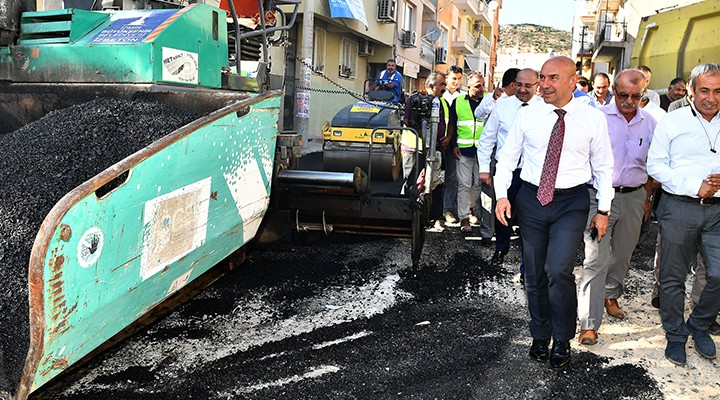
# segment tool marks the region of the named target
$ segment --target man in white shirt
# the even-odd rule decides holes
[[[493,110],[497,102],[502,99],[513,96],[515,93],[515,87],[514,83],[517,75],[520,69],[516,68],[510,68],[504,72],[500,87],[495,89],[492,94],[486,93],[480,105],[476,108],[475,113],[476,118],[487,118],[488,116]]]
[[[658,106],[660,106],[661,103],[659,94],[656,91],[649,89],[649,87],[652,75],[652,71],[649,67],[644,65],[641,65],[636,68],[639,70],[645,75],[647,82],[647,96],[651,102]]]
[[[675,364],[682,365],[686,363],[685,345],[690,334],[693,338],[695,350],[702,356],[709,359],[716,359],[716,347],[707,330],[720,312],[720,192],[720,157],[718,143],[720,132],[720,64],[699,64],[691,71],[690,80],[694,96],[690,106],[669,113],[658,122],[649,151],[647,166],[649,175],[662,184],[663,193],[656,212],[662,237],[660,256],[660,313],[668,344],[665,351],[666,358]],[[688,266],[699,250],[705,259],[707,268],[707,282],[686,323],[684,318],[685,302],[685,284]]]
[[[498,153],[505,143],[509,129],[518,113],[519,109],[537,101],[541,101],[541,97],[535,96],[538,82],[538,72],[530,68],[519,71],[514,81],[515,95],[498,101],[494,110],[486,122],[485,127],[478,143],[479,178],[485,185],[491,185],[495,164],[492,160],[493,152]],[[502,264],[504,257],[509,251],[512,230],[510,226],[503,225],[496,221],[495,227],[496,239],[495,251],[491,261],[495,264]],[[520,177],[521,165],[513,172],[512,182],[508,191],[508,196],[511,206],[514,206],[514,202],[521,183]],[[523,265],[521,261],[520,272],[523,280]]]
[[[601,240],[607,229],[611,202],[615,192],[612,187],[613,157],[605,116],[601,111],[574,100],[573,95],[577,80],[574,61],[566,57],[555,57],[545,62],[540,72],[539,83],[540,93],[544,101],[521,108],[510,130],[506,141],[499,154],[495,182],[495,191],[497,195],[496,215],[500,223],[507,225],[507,219],[512,217],[511,212],[517,212],[523,236],[523,255],[525,266],[525,284],[530,318],[530,330],[533,340],[529,353],[530,357],[540,361],[550,361],[550,368],[561,369],[570,362],[570,340],[575,336],[577,316],[577,295],[573,271],[577,249],[582,242],[590,205],[586,183],[594,176],[598,192],[598,214],[593,217],[588,228],[596,229]],[[507,191],[522,154],[523,166],[520,177],[523,181],[516,199],[517,209],[512,211]],[[548,346],[553,338],[552,351]]]

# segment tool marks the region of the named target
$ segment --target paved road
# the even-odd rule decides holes
[[[409,240],[341,237],[309,247],[285,242],[252,253],[248,261],[164,319],[99,356],[41,392],[35,399],[474,399],[577,399],[663,399],[657,383],[644,368],[634,364],[617,364],[574,346],[572,366],[559,373],[527,357],[529,342],[523,293],[513,278],[517,264],[517,252],[512,253],[501,268],[486,264],[492,251],[466,239],[455,229],[429,235],[420,271],[410,270]]]

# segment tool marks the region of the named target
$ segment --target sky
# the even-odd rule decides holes
[[[501,25],[527,23],[549,26],[571,32],[576,6],[575,0],[502,0],[502,8],[499,15],[499,22]]]

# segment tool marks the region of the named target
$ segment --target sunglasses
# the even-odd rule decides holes
[[[619,92],[616,95],[619,99],[624,100],[628,98],[628,97],[632,98],[632,100],[638,101],[642,99],[643,95],[643,93],[628,94],[628,93]]]

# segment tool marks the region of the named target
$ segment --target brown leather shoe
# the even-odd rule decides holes
[[[611,299],[605,298],[604,305],[608,314],[613,317],[620,319],[624,319],[626,316],[625,312],[620,308],[617,299]]]
[[[595,330],[581,330],[579,335],[578,338],[579,343],[583,345],[593,345],[597,343],[598,339],[597,331]]]

